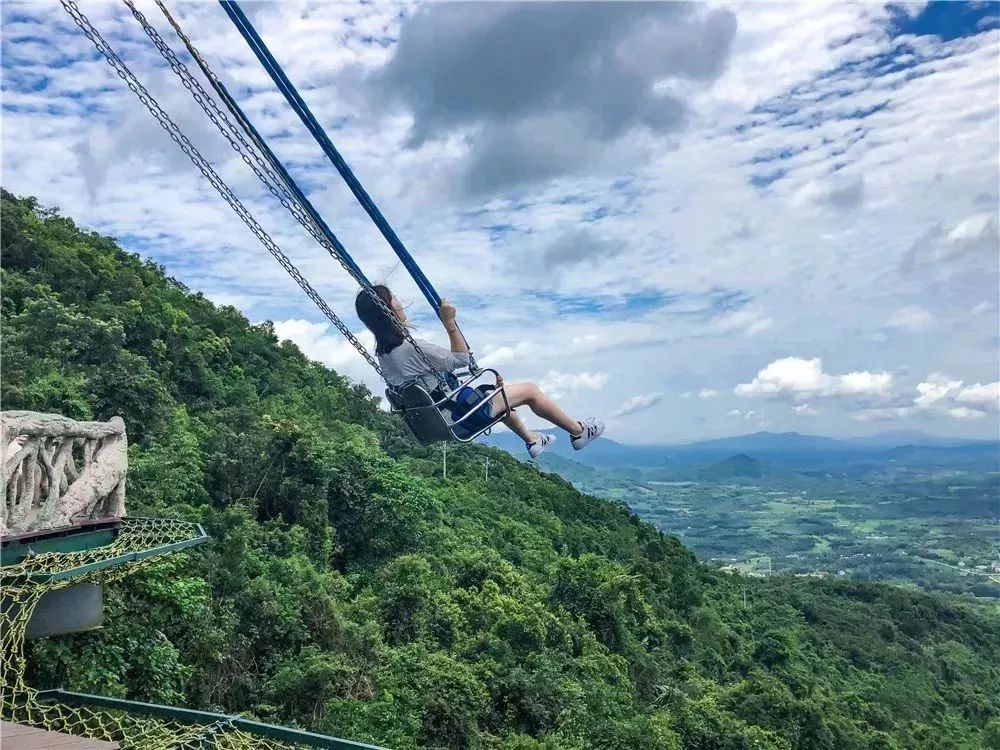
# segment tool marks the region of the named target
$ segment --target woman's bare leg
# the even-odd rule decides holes
[[[507,417],[503,420],[504,424],[523,440],[528,445],[535,443],[539,438],[537,433],[529,428],[515,411],[512,408],[508,413]],[[503,409],[502,404],[499,409]]]
[[[570,417],[549,397],[540,390],[538,386],[533,383],[515,383],[504,385],[504,390],[511,409],[524,405],[528,406],[534,414],[565,430],[572,436],[579,435],[581,431],[580,422]],[[504,409],[503,397],[498,394],[493,397],[494,409],[498,412]]]

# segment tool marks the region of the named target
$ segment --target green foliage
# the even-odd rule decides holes
[[[270,324],[251,325],[235,308],[215,306],[101,236],[82,232],[67,219],[4,192],[2,205],[4,407],[59,411],[80,419],[124,416],[130,435],[129,512],[180,517],[202,522],[214,541],[109,589],[104,630],[34,642],[31,657],[35,683],[243,714],[397,748],[768,750],[996,747],[1000,744],[1000,629],[995,614],[884,586],[784,578],[743,580],[702,567],[678,541],[641,522],[623,506],[580,494],[568,483],[492,450],[490,484],[481,477],[486,447],[464,446],[449,450],[449,479],[441,480],[437,449],[417,445],[371,394],[278,341]]]

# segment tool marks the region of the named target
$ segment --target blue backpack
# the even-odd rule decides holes
[[[467,386],[463,387],[455,394],[447,408],[451,414],[452,421],[456,422],[470,412],[484,400],[490,398],[495,386],[491,385],[481,385],[476,387]],[[454,427],[456,433],[463,436],[471,435],[489,426],[495,419],[493,406],[490,404],[481,408],[470,417]],[[458,387],[458,380],[449,374],[449,385],[454,378],[454,387]]]

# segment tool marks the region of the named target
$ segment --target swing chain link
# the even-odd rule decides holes
[[[306,225],[308,219],[296,212],[301,211],[290,193],[271,168],[248,144],[239,129],[235,128],[215,102],[162,38],[158,32],[130,0],[123,0],[131,12],[185,87],[224,137],[268,189],[315,238],[315,229]],[[201,61],[200,56],[174,21],[165,6],[157,0],[158,5],[197,60]],[[337,257],[337,250],[326,245],[328,252]],[[250,163],[251,155],[257,164]],[[326,240],[316,237],[322,244]],[[244,146],[250,154],[243,151]]]
[[[227,115],[134,4],[133,0],[123,0],[136,20],[203,111],[267,189],[296,220],[342,267],[376,303],[390,320],[396,321],[396,316],[367,280],[345,258],[346,250],[331,233],[332,243],[273,168],[273,164],[244,121],[245,116],[229,102],[230,97],[218,77],[197,50],[161,0],[156,0],[157,5],[239,125],[233,123]],[[413,338],[408,328],[400,323],[396,327],[422,360],[429,372],[434,372],[443,386],[448,383]],[[349,341],[357,347],[356,338],[349,336]],[[368,361],[373,362],[367,352],[362,352]],[[379,374],[384,376],[380,368],[376,367]]]
[[[230,189],[208,162],[168,115],[79,8],[75,0],[60,0],[61,4],[79,28],[137,97],[164,130],[235,212],[257,238],[307,295],[378,373],[384,378],[381,367],[364,346],[329,306]]]

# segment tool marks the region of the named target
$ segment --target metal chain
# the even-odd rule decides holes
[[[384,378],[382,370],[377,361],[329,306],[267,233],[211,166],[131,71],[78,7],[74,0],[60,0],[62,6],[85,35],[161,126],[265,247],[307,295],[378,373]]]
[[[267,189],[298,222],[348,273],[391,320],[396,321],[396,316],[367,280],[345,259],[346,251],[334,235],[332,243],[277,172],[283,171],[276,168],[246,122],[241,112],[230,104],[230,98],[217,76],[184,33],[161,0],[155,0],[158,6],[239,125],[232,122],[227,115],[134,4],[132,0],[123,0],[136,20],[203,111]],[[436,375],[443,385],[447,384],[443,374],[431,362],[404,325],[399,323],[396,328],[414,349],[428,370]]]
[[[205,91],[201,85],[137,8],[131,0],[123,0],[131,12],[185,87],[233,148],[283,206],[294,214],[297,220],[305,226],[310,220],[306,217],[290,192],[273,170],[272,166],[258,155],[246,141],[241,130],[233,125],[216,103]],[[183,34],[162,3],[157,3],[179,35]],[[307,225],[307,230],[321,242],[327,242],[315,235],[316,228]],[[338,257],[338,250],[327,244],[326,248],[334,257]],[[250,162],[251,156],[256,164]]]

